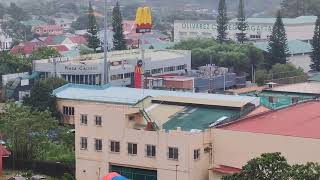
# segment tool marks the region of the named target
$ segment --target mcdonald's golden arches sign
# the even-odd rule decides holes
[[[137,10],[135,24],[136,22],[136,32],[139,33],[151,32],[152,26],[152,20],[151,9],[148,7],[139,7]]]

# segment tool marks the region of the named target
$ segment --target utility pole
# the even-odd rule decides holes
[[[107,54],[108,46],[107,39],[108,41],[107,34],[107,16],[108,18],[107,13],[107,0],[104,0],[104,9],[105,13],[104,22],[104,53],[103,70],[103,84],[108,84],[109,82],[109,65],[107,59]]]

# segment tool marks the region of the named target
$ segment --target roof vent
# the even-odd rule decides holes
[[[218,120],[208,126],[211,128],[217,125],[223,121],[229,118],[230,117],[224,116],[218,119]]]

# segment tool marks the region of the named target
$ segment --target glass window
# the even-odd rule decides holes
[[[194,149],[194,160],[196,160],[200,159],[200,149],[196,149],[195,151]]]
[[[133,143],[128,143],[128,154],[133,155],[137,155],[137,144]]]
[[[95,139],[95,150],[98,151],[102,151],[102,139]]]
[[[178,160],[178,148],[174,147],[169,147],[168,150],[168,159],[174,160]]]
[[[63,106],[63,114],[66,115],[70,116],[74,116],[74,107]]]
[[[82,150],[86,150],[87,148],[87,138],[85,137],[81,137],[80,140],[80,146]]]
[[[110,141],[110,151],[113,152],[119,153],[120,151],[120,142],[116,141]]]
[[[146,156],[149,157],[156,157],[156,146],[154,145],[146,145]]]
[[[98,126],[102,126],[102,117],[100,116],[95,116],[95,124]]]
[[[87,115],[81,114],[80,117],[81,124],[86,125],[87,125]]]

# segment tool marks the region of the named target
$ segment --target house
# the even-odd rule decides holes
[[[6,51],[10,50],[11,47],[13,43],[13,39],[6,33],[1,29],[0,30],[0,51]]]
[[[38,42],[24,42],[17,45],[13,47],[10,51],[13,55],[14,54],[27,55],[27,56],[31,54],[33,54],[31,53],[41,47],[45,47],[46,45],[46,44],[40,41],[36,41]]]
[[[320,163],[320,156],[318,152],[320,151],[320,133],[319,129],[320,121],[319,113],[320,103],[319,101],[309,101],[273,111],[268,111],[258,114],[214,128],[212,131],[213,151],[211,167],[209,169],[209,174],[210,180],[220,180],[222,176],[239,172],[244,165],[250,160],[264,153],[268,153],[281,152],[286,158],[291,165],[296,164],[304,164],[308,162],[315,162]]]
[[[59,25],[38,25],[40,26],[35,26],[32,28],[32,32],[41,36],[48,35],[52,36],[57,35],[62,35],[63,33],[63,28]]]
[[[181,179],[186,180],[208,180],[208,169],[211,156],[212,143],[209,128],[224,121],[231,121],[240,117],[244,113],[259,105],[259,98],[238,96],[211,94],[157,90],[138,89],[122,87],[113,87],[109,85],[96,86],[68,84],[57,89],[53,93],[57,98],[57,106],[62,115],[62,120],[75,125],[76,180],[100,179],[102,175],[111,172],[116,172],[130,179],[167,180]]]

